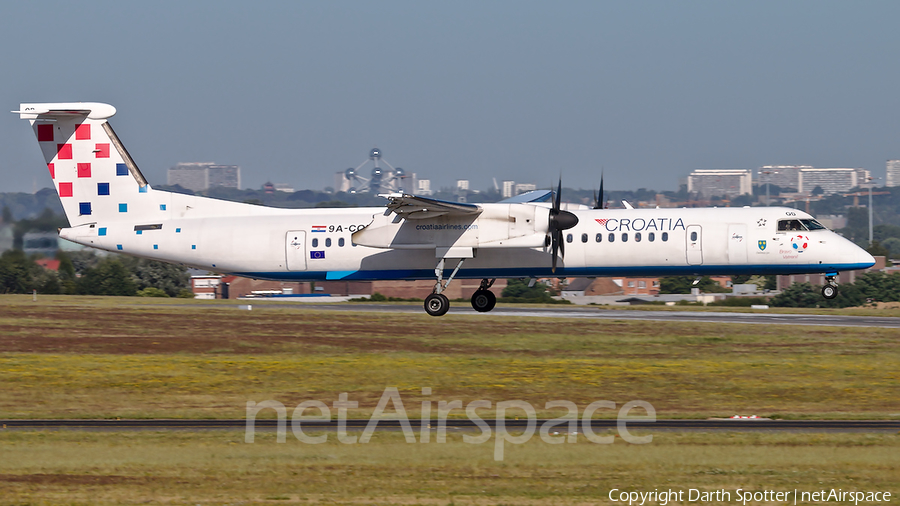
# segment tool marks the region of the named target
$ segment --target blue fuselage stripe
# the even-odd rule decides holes
[[[617,276],[646,277],[692,275],[767,275],[790,274],[818,274],[870,268],[870,264],[837,264],[780,265],[774,264],[744,265],[728,265],[597,267],[558,268],[554,274],[550,268],[515,268],[461,269],[455,278],[462,279],[546,277],[580,277]],[[433,269],[392,269],[388,270],[332,271],[260,272],[236,272],[232,274],[259,279],[294,281],[339,280],[410,280],[435,278]],[[445,276],[453,270],[446,269]]]

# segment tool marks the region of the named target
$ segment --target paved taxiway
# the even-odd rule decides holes
[[[900,318],[890,317],[795,314],[782,314],[759,312],[746,313],[730,312],[681,311],[617,310],[578,306],[541,307],[537,308],[499,306],[489,313],[477,313],[467,304],[460,302],[451,305],[449,314],[467,314],[483,316],[515,316],[612,320],[632,320],[682,322],[693,322],[817,326],[860,327],[900,328]],[[424,309],[418,305],[364,303],[337,304],[301,303],[286,304],[268,301],[244,301],[248,304],[254,304],[261,308],[268,307],[288,308],[300,310],[307,309],[341,312],[371,312],[424,313]]]

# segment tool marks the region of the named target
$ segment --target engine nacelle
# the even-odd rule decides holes
[[[529,204],[479,204],[483,212],[470,216],[446,215],[424,219],[405,219],[389,211],[374,216],[372,222],[363,229],[352,234],[354,244],[378,248],[403,249],[427,249],[457,247],[488,248],[497,247],[517,247],[530,248],[543,246],[549,225],[549,209]]]

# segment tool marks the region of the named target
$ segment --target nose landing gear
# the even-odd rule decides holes
[[[826,283],[822,289],[822,296],[826,299],[834,299],[837,295],[838,291],[838,287],[834,275],[829,275],[825,277]]]

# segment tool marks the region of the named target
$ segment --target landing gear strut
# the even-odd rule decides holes
[[[826,276],[826,283],[822,289],[822,294],[825,299],[834,299],[837,295],[838,291],[838,287],[835,281],[835,276],[831,275],[832,276]]]
[[[473,309],[479,312],[488,312],[492,310],[496,303],[496,297],[489,289],[497,279],[483,279],[481,282],[480,288],[472,295],[471,302]]]

